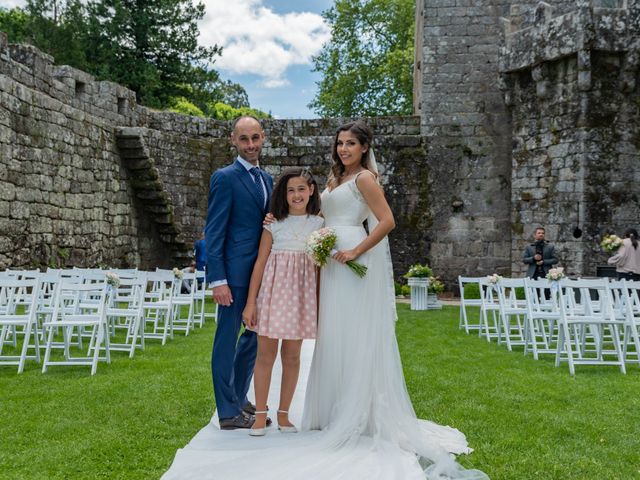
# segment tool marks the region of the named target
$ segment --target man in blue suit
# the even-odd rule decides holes
[[[247,330],[238,338],[242,323],[242,312],[245,306],[251,274],[257,254],[262,231],[262,225],[273,186],[273,179],[257,166],[265,135],[258,119],[245,115],[234,122],[231,140],[239,155],[233,164],[218,170],[211,176],[205,234],[207,257],[207,280],[213,287],[213,298],[219,305],[217,325],[212,354],[212,372],[214,392],[221,429],[249,428],[253,425],[255,408],[248,402],[247,395],[255,363],[257,347],[256,333]]]

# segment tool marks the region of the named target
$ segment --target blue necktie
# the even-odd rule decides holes
[[[262,209],[265,205],[265,195],[262,184],[261,178],[258,167],[252,167],[249,171],[254,178],[254,181],[258,196]]]

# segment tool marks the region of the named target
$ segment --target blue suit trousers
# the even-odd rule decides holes
[[[257,351],[257,333],[245,329],[242,335],[238,338],[242,323],[242,312],[246,304],[248,287],[230,287],[234,302],[229,307],[219,306],[216,333],[214,339],[211,363],[212,367],[212,377],[218,415],[220,419],[230,418],[239,414],[242,410],[243,405],[248,402],[247,395],[253,374]]]

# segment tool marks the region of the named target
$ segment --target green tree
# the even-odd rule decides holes
[[[331,27],[332,37],[314,60],[314,70],[323,74],[322,80],[318,84],[319,89],[309,107],[323,117],[346,116],[344,117],[412,114],[415,6],[415,0],[336,0],[335,6],[324,12],[323,16]]]
[[[28,38],[30,16],[26,12],[19,8],[7,9],[0,6],[0,30],[8,35],[10,41],[14,43],[17,42],[24,41]]]
[[[184,97],[177,97],[170,100],[169,111],[178,113],[188,115],[199,117],[204,117],[205,115],[203,111]]]
[[[11,42],[30,43],[55,57],[57,63],[70,65],[86,71],[87,67],[85,44],[86,10],[80,0],[28,0],[24,9],[14,8],[10,10],[0,9],[0,29],[8,34]]]
[[[114,81],[136,91],[139,102],[151,107],[168,109],[191,115],[218,118],[235,118],[229,109],[250,112],[262,117],[269,115],[250,108],[247,93],[241,85],[220,78],[219,73],[209,67],[220,52],[218,47],[205,48],[197,44],[197,21],[205,12],[202,4],[193,5],[191,0],[88,0],[28,0],[25,9],[16,8],[9,10],[0,7],[0,29],[8,34],[12,42],[29,43],[54,56],[58,64],[66,64],[95,75],[98,79]]]
[[[209,105],[207,112],[209,117],[224,120],[232,120],[243,115],[250,115],[259,118],[271,118],[271,115],[256,109],[245,107],[236,108],[218,101],[217,103]]]
[[[159,107],[167,104],[169,98],[180,94],[180,85],[187,83],[195,65],[202,66],[212,62],[221,51],[217,46],[205,47],[198,45],[198,20],[202,19],[205,11],[203,3],[194,3],[190,0],[93,0],[88,3],[90,23],[90,34],[96,69],[105,68],[104,76],[130,87],[136,92],[140,101],[147,105]]]

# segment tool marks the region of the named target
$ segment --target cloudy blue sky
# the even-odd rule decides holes
[[[311,57],[318,54],[322,46],[329,38],[329,30],[319,14],[333,5],[333,0],[202,0],[206,7],[206,16],[200,23],[200,43],[204,45],[217,44],[224,47],[222,56],[216,60],[214,67],[225,78],[241,84],[247,90],[252,107],[271,112],[276,118],[311,118],[316,116],[306,107],[314,96],[319,75],[311,72],[312,66]],[[26,0],[0,0],[2,7],[23,6]]]
[[[223,55],[216,62],[214,67],[225,77],[244,86],[247,91],[252,106],[271,113],[278,118],[308,118],[316,116],[306,107],[316,92],[319,74],[311,72],[311,57],[318,54],[323,44],[329,40],[329,30],[319,13],[333,6],[333,0],[204,0],[207,13],[200,25],[201,43],[205,45],[217,44],[223,46]]]

